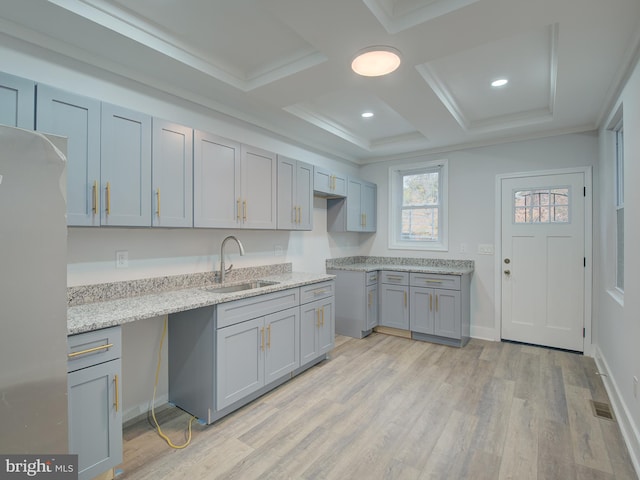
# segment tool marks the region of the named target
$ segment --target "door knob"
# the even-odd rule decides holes
[[[510,273],[510,270],[504,270],[504,272],[506,275],[510,275],[511,271]]]
[[[504,261],[505,264],[509,264],[510,263],[510,259],[509,258],[505,258]]]

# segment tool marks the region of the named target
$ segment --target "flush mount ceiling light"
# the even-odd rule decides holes
[[[362,118],[370,118],[374,116],[374,113],[372,112],[366,111],[368,112],[363,112],[361,115]]]
[[[364,49],[359,52],[352,61],[351,67],[354,72],[363,76],[379,76],[386,75],[396,70],[399,66],[401,62],[400,57],[400,52],[395,48],[387,46],[372,46]]]
[[[497,79],[491,82],[491,86],[494,87],[500,87],[504,86],[508,83],[508,79],[504,78],[499,78],[501,79]]]

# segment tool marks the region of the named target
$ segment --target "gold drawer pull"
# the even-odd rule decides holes
[[[318,295],[325,294],[328,292],[325,290],[316,290],[318,291],[314,291],[314,295]]]
[[[439,284],[443,283],[443,280],[439,280],[425,279],[425,283],[439,283]]]
[[[114,346],[112,345],[114,344],[107,344],[101,346],[95,347],[80,351],[71,353],[68,354],[68,358],[73,358],[78,356],[87,354],[99,351],[99,350],[108,349]]]

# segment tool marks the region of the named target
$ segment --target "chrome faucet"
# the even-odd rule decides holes
[[[242,244],[239,239],[234,236],[227,236],[223,241],[221,245],[220,260],[220,269],[218,277],[219,283],[223,283],[225,279],[225,274],[233,268],[233,265],[230,266],[228,270],[225,271],[224,252],[225,245],[228,240],[234,240],[238,244],[240,255],[243,256],[244,254],[244,248]]]

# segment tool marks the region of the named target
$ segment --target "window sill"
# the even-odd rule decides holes
[[[410,250],[425,251],[448,252],[448,245],[440,244],[436,244],[424,245],[409,243],[390,243],[388,247],[391,250]]]

